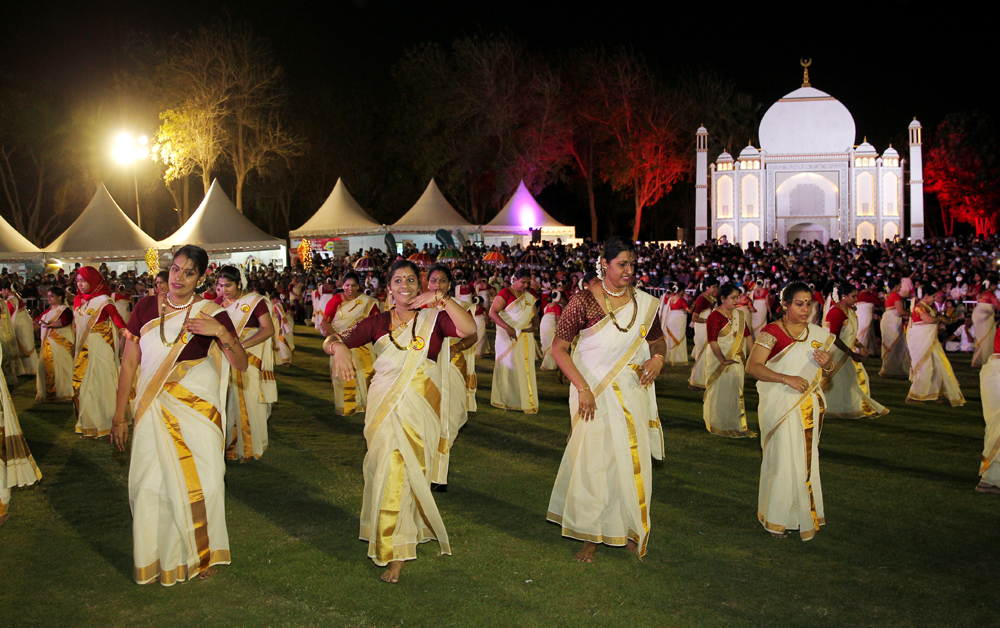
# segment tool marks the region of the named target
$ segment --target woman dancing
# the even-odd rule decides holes
[[[65,290],[57,286],[51,286],[48,291],[48,299],[49,307],[38,318],[36,322],[40,331],[42,361],[36,377],[36,400],[51,403],[73,400],[74,335],[72,327],[73,315],[71,309],[65,305]]]
[[[707,379],[704,397],[703,416],[707,430],[713,434],[734,438],[754,437],[758,435],[747,427],[743,390],[745,377],[744,369],[746,340],[750,335],[747,319],[743,311],[737,306],[740,292],[735,285],[728,283],[718,288],[719,305],[706,319],[706,328],[708,348],[705,353],[705,366]]]
[[[3,288],[0,293],[5,299],[10,317],[18,352],[14,357],[19,363],[16,369],[19,375],[33,375],[37,374],[38,358],[35,346],[33,321],[30,314],[25,307],[25,303],[10,281],[4,281]]]
[[[491,404],[499,409],[523,411],[527,414],[535,414],[538,410],[537,386],[535,365],[536,347],[533,331],[538,327],[537,297],[528,287],[531,276],[528,268],[521,268],[516,272],[511,287],[501,289],[490,309],[489,316],[496,323],[495,352],[496,357],[491,396]]]
[[[858,339],[859,322],[853,308],[857,300],[858,290],[849,282],[842,282],[834,289],[833,298],[836,304],[828,312],[824,326],[836,338],[830,352],[834,367],[830,374],[824,375],[822,387],[827,403],[826,414],[827,418],[841,418],[848,419],[881,417],[888,414],[888,410],[871,397],[869,376],[862,362],[868,355],[868,351]]]
[[[705,351],[707,347],[707,335],[705,323],[708,315],[716,304],[716,295],[718,291],[718,281],[708,278],[701,283],[702,292],[696,299],[692,307],[692,325],[694,329],[694,341],[692,357],[695,361],[689,380],[689,387],[696,390],[704,390],[706,384],[705,357]]]
[[[686,366],[689,362],[689,357],[687,349],[688,303],[684,296],[679,283],[672,282],[668,285],[664,295],[660,311],[660,315],[666,346],[665,358],[667,365],[676,366]]]
[[[10,488],[28,486],[43,478],[32,456],[22,433],[17,415],[2,373],[0,371],[0,527],[9,519]]]
[[[225,399],[229,367],[245,372],[249,363],[228,313],[220,305],[196,295],[196,287],[205,280],[209,258],[202,248],[187,245],[177,251],[170,266],[166,292],[139,300],[131,315],[121,369],[111,441],[122,452],[128,440],[126,413],[137,368],[139,373],[134,404],[135,415],[129,472],[129,500],[133,517],[134,578],[139,585],[157,581],[166,586],[195,577],[205,578],[217,573],[215,565],[231,563],[224,500]]]
[[[910,312],[906,310],[901,292],[901,282],[897,279],[891,279],[888,285],[890,292],[885,299],[885,308],[880,325],[882,340],[882,367],[879,374],[881,377],[900,378],[909,378],[911,364],[905,335],[906,319],[910,317]]]
[[[658,300],[632,287],[636,263],[635,244],[617,236],[608,239],[598,260],[602,277],[595,287],[587,287],[573,295],[562,316],[552,350],[557,363],[571,383],[570,394],[571,434],[556,478],[548,508],[547,519],[561,526],[563,536],[583,541],[585,546],[574,556],[579,562],[593,562],[598,544],[625,546],[641,558],[646,552],[650,529],[651,483],[651,457],[662,459],[662,437],[656,406],[653,383],[663,366],[665,345],[658,316]],[[569,347],[579,333],[579,341],[571,357]]]
[[[1000,303],[994,291],[997,280],[995,274],[982,282],[982,288],[977,297],[977,302],[972,314],[974,328],[975,348],[972,358],[972,367],[977,368],[983,366],[991,357],[991,342],[997,331],[996,315],[1000,308]]]
[[[343,292],[335,295],[329,300],[320,325],[321,333],[327,337],[335,333],[342,333],[365,318],[378,315],[380,311],[376,300],[361,292],[361,281],[357,273],[351,271],[344,275],[342,286]],[[368,383],[374,374],[371,348],[367,346],[360,346],[352,350],[356,370],[363,375],[347,382],[336,377],[332,357],[330,361],[330,371],[334,394],[334,412],[341,416],[349,416],[366,410]]]
[[[399,260],[390,269],[388,287],[396,306],[391,310],[363,320],[343,334],[330,335],[324,342],[324,350],[334,357],[336,375],[346,381],[357,375],[350,348],[373,344],[375,374],[370,385],[364,432],[368,449],[364,463],[365,484],[361,516],[360,537],[368,542],[368,555],[377,566],[388,566],[381,578],[388,583],[398,582],[404,561],[416,559],[416,545],[437,538],[442,555],[451,553],[448,536],[430,488],[434,453],[441,443],[440,396],[440,368],[433,362],[447,337],[467,337],[475,334],[475,324],[468,312],[453,300],[431,292],[420,293],[419,270],[411,261]]]
[[[992,341],[993,353],[980,372],[980,389],[985,422],[984,449],[981,456],[980,481],[976,488],[979,493],[1000,493],[1000,334],[995,331]]]
[[[115,414],[114,392],[119,386],[119,330],[124,330],[126,326],[113,303],[110,289],[101,274],[94,267],[84,266],[77,271],[76,280],[78,292],[74,302],[73,321],[75,332],[75,358],[73,379],[74,397],[77,419],[75,430],[83,438],[100,438],[108,435],[111,430],[111,421]]]
[[[928,284],[924,284],[917,288],[917,302],[913,310],[913,322],[906,334],[906,340],[912,365],[911,374],[911,386],[905,401],[909,403],[922,403],[928,401],[947,401],[953,406],[963,406],[965,401],[951,366],[938,339],[938,330],[939,320],[933,305],[937,290]]]
[[[763,454],[758,497],[758,520],[776,538],[785,538],[788,530],[798,530],[802,541],[811,540],[825,522],[819,464],[819,444],[824,415],[825,401],[821,385],[823,371],[832,371],[833,365],[829,352],[835,337],[823,329],[808,322],[813,313],[814,291],[804,283],[796,282],[785,287],[780,298],[785,312],[780,320],[764,327],[753,348],[747,364],[747,373],[758,380],[757,387],[760,399],[759,416]]]
[[[540,333],[541,347],[543,354],[540,370],[559,370],[551,353],[552,344],[555,337],[558,320],[561,315],[563,307],[562,297],[562,293],[554,290],[551,294],[551,300],[546,304],[540,324]]]
[[[271,412],[271,404],[277,401],[277,390],[274,372],[274,358],[272,346],[274,327],[267,299],[255,292],[249,292],[247,279],[241,269],[227,264],[218,270],[217,283],[222,292],[222,299],[215,302],[224,307],[233,323],[238,338],[248,357],[249,368],[231,370],[226,407],[226,459],[242,461],[260,458],[268,447],[267,422]]]

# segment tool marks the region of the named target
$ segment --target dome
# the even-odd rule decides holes
[[[828,94],[812,87],[802,87],[786,95],[769,108],[761,120],[759,134],[762,150],[772,155],[846,153],[854,144],[856,128],[853,116],[843,104]]]
[[[898,158],[899,156],[898,152],[890,145],[884,152],[882,156],[884,158]]]
[[[707,129],[703,126],[701,126],[697,129],[696,134],[701,135],[707,135],[708,133]]]
[[[915,117],[912,122],[908,125],[908,128],[921,128],[921,124],[919,122]]]
[[[855,154],[859,156],[877,156],[878,154],[875,148],[866,140],[855,149]]]
[[[739,155],[739,159],[760,159],[760,151],[751,144],[743,149]]]
[[[728,163],[733,162],[732,156],[727,152],[723,151],[717,159],[717,163]]]

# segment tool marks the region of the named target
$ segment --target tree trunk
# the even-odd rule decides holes
[[[207,195],[209,191],[211,183],[211,178],[209,170],[202,169],[202,177],[205,195]]]
[[[190,216],[190,174],[184,176],[183,187],[183,217],[185,222]]]
[[[632,235],[632,241],[634,242],[639,239],[639,232],[640,230],[643,206],[639,191],[639,183],[637,180],[633,186],[635,197],[635,220]]]
[[[237,170],[236,174],[237,174],[236,186],[235,203],[238,210],[243,213],[242,197],[243,193],[243,187],[245,176],[246,175]]]
[[[243,126],[237,120],[237,149],[234,161],[234,168],[237,180],[236,183],[236,193],[235,204],[238,210],[243,213],[242,195],[243,191],[243,186],[247,172],[245,165]]]
[[[586,183],[590,216],[591,230],[591,238],[592,242],[598,242],[598,219],[596,210],[595,197],[593,183],[593,176],[586,178]]]

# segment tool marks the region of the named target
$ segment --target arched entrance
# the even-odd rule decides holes
[[[790,243],[797,239],[805,241],[809,241],[818,240],[825,244],[829,238],[829,232],[824,226],[814,223],[798,223],[787,230],[786,241]]]

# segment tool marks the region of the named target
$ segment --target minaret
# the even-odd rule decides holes
[[[910,169],[910,210],[909,214],[910,230],[910,237],[914,240],[922,240],[924,236],[924,203],[922,174],[921,125],[915,117],[909,125]]]
[[[709,236],[707,152],[708,133],[706,127],[700,126],[696,133],[696,171],[695,180],[696,188],[695,227],[694,242],[696,246],[705,243]]]

